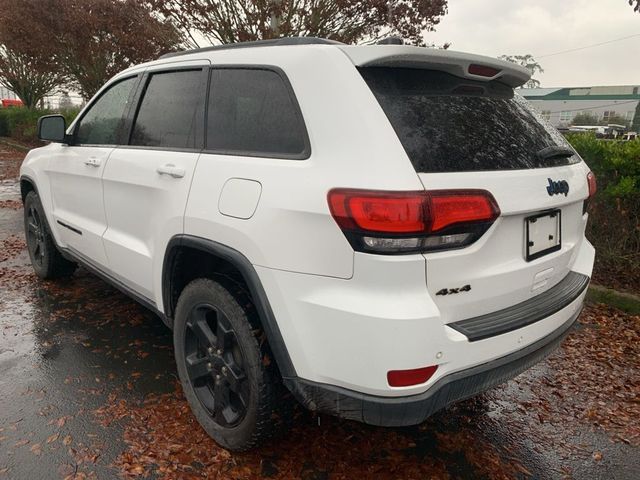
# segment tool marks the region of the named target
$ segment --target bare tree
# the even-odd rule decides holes
[[[130,65],[154,59],[161,54],[176,48],[182,41],[180,34],[168,20],[159,18],[149,7],[139,0],[0,0],[0,42],[37,58],[50,57],[61,73],[69,77],[84,98],[89,98],[112,76]]]
[[[77,84],[82,95],[86,98],[90,97],[112,76],[131,65],[155,59],[160,55],[176,48],[181,39],[177,31],[169,22],[160,20],[154,16],[152,11],[138,0],[85,0],[74,2],[58,0],[65,4],[64,17],[67,24],[63,31],[58,32],[61,40],[57,54],[62,64]]]
[[[531,73],[531,78],[524,86],[524,88],[535,88],[540,87],[540,81],[532,77],[538,73],[543,73],[544,70],[531,54],[526,54],[524,55],[501,55],[499,58],[503,60],[511,62],[524,67],[528,69]]]
[[[27,54],[11,50],[4,45],[0,45],[0,84],[12,91],[19,97],[27,108],[34,108],[47,95],[52,93],[58,88],[66,83],[67,79],[63,74],[58,73],[52,68],[50,63]]]
[[[197,34],[210,43],[232,43],[289,36],[312,36],[328,38],[348,43],[354,43],[378,38],[383,35],[400,35],[408,43],[424,45],[423,32],[433,30],[447,10],[447,0],[230,0],[146,0],[147,4],[173,22],[189,39],[191,45],[198,46]]]

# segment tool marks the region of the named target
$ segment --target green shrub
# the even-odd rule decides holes
[[[602,186],[601,191],[609,197],[627,197],[640,194],[640,140],[626,142],[598,139],[593,134],[574,134],[566,137],[569,141],[596,174],[599,182]]]
[[[78,107],[74,107],[76,108],[72,108],[59,111],[58,113],[62,114],[65,117],[67,126],[69,126],[79,113],[80,112],[80,108]]]
[[[37,138],[37,121],[41,116],[56,113],[60,113],[65,116],[68,126],[78,113],[80,109],[71,109],[60,112],[44,109],[10,108],[2,108],[0,111],[0,136],[8,137],[24,143],[36,146],[39,142]]]
[[[598,139],[592,134],[574,134],[566,137],[587,163],[596,176],[598,184],[598,192],[590,207],[590,220],[588,225],[587,234],[598,250],[598,257],[601,264],[613,265],[621,271],[640,268],[640,139],[626,142]]]

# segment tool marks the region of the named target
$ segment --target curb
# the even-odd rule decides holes
[[[604,303],[634,315],[640,315],[640,296],[631,293],[621,292],[602,286],[593,284],[589,286],[586,299],[590,303]]]
[[[24,152],[28,152],[33,148],[37,148],[35,147],[30,147],[23,145],[11,142],[5,138],[0,138],[0,143],[8,146],[16,150],[18,150]]]

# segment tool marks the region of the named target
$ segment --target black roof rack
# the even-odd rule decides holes
[[[218,45],[196,49],[168,53],[158,58],[162,59],[196,53],[206,52],[231,49],[273,46],[302,45],[312,45],[316,44],[335,45],[345,45],[341,42],[327,39],[312,37],[286,37],[282,38],[254,41],[243,42],[231,44]]]

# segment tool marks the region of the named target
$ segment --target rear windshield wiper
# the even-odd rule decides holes
[[[550,146],[537,151],[536,155],[540,160],[544,160],[566,158],[573,156],[575,153],[574,151],[566,147],[558,146]]]

